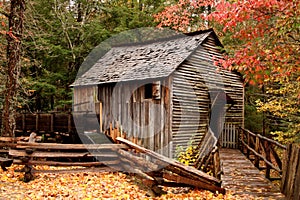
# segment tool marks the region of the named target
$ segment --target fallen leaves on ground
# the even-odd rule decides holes
[[[73,169],[75,171],[79,168],[70,168],[42,166],[36,166],[35,169],[42,170],[52,170],[65,169],[72,170],[68,173],[34,173],[35,179],[27,183],[22,182],[23,173],[14,171],[23,168],[19,165],[12,165],[6,172],[1,171],[0,176],[0,199],[59,199],[118,199],[122,200],[133,199],[154,199],[158,200],[163,199],[183,199],[187,200],[192,199],[243,199],[240,197],[229,194],[224,195],[220,194],[214,194],[208,191],[195,189],[191,190],[184,188],[163,188],[167,193],[159,197],[153,198],[147,196],[147,190],[135,176],[131,176],[118,172],[92,172],[84,171],[80,172],[72,172]]]

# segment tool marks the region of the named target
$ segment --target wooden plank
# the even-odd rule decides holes
[[[96,166],[111,165],[115,165],[119,164],[119,160],[106,161],[96,162],[68,162],[50,161],[44,161],[30,160],[27,162],[23,162],[23,161],[18,159],[14,159],[13,162],[15,164],[20,164],[39,165],[57,166],[82,166],[87,167]]]
[[[209,175],[190,166],[187,166],[175,160],[168,158],[157,153],[148,149],[146,149],[135,144],[125,139],[119,137],[117,140],[118,141],[127,145],[135,149],[140,152],[144,153],[164,163],[168,166],[173,166],[171,167],[177,168],[182,171],[184,171],[196,177],[198,177],[198,180],[201,180],[207,183],[209,183],[213,185],[219,185],[221,184],[220,180],[217,179]]]
[[[50,143],[34,143],[18,142],[16,147],[15,148],[23,149],[24,148],[45,149],[55,150],[105,150],[105,149],[109,150],[128,149],[128,146],[127,146],[123,144],[70,144]]]
[[[197,188],[204,189],[210,188],[212,186],[200,181],[190,179],[176,174],[174,174],[167,172],[168,173],[163,173],[163,178],[164,178],[171,181],[175,181],[176,183],[180,183],[185,184],[191,186],[193,186]],[[210,190],[213,192],[217,191],[216,190],[223,194],[225,194],[225,189],[221,188],[215,188]]]
[[[229,149],[221,148],[220,151],[220,157],[222,161],[223,169],[223,175],[221,176],[222,182],[222,186],[229,191],[234,194],[240,195],[244,199],[249,199],[249,197],[256,199],[285,199],[283,194],[280,193],[279,189],[270,181],[264,177],[264,176],[239,150],[235,149]]]
[[[23,157],[27,156],[27,157],[46,158],[76,158],[95,157],[103,157],[103,158],[107,157],[112,158],[117,157],[116,155],[107,153],[89,152],[50,152],[38,151],[34,151],[34,152],[29,154],[24,150],[9,149],[9,155],[15,157]]]
[[[148,170],[146,171],[156,171],[160,169],[161,169],[160,166],[157,165],[148,161],[143,158],[140,157],[139,158],[137,154],[122,150],[119,150],[118,152],[120,156],[124,157],[128,160],[129,160],[134,163],[142,166],[146,169]]]

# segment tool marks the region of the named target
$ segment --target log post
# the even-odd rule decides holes
[[[22,160],[26,163],[23,169],[24,173],[25,172],[23,181],[26,182],[28,182],[32,180],[33,178],[33,176],[31,172],[32,168],[33,167],[29,164],[28,164],[31,158],[28,156],[24,156],[26,157]],[[34,143],[36,139],[37,134],[34,132],[32,132],[29,137],[29,141],[27,142],[31,143]],[[25,149],[26,153],[27,154],[31,154],[33,153],[35,149],[31,148],[27,148]]]
[[[271,163],[270,152],[270,146],[269,146],[267,141],[264,141],[264,145],[266,150],[266,160],[270,161]],[[266,178],[270,179],[270,174],[271,168],[267,163],[266,165]]]
[[[25,123],[26,118],[26,114],[24,113],[22,113],[22,130],[24,134],[26,131],[26,121]]]
[[[51,113],[50,122],[50,132],[53,133],[54,131],[54,119],[55,115],[54,117],[55,113],[53,112]]]
[[[214,171],[214,175],[216,178],[221,180],[221,168],[220,159],[219,152],[219,148],[217,148],[213,155]]]
[[[286,199],[300,199],[300,146],[297,144],[289,144],[285,153],[283,165],[283,170],[281,186],[281,192],[286,195]]]
[[[243,146],[244,138],[244,130],[242,129],[240,129],[241,133],[241,150],[243,154],[244,152],[244,144]]]
[[[72,129],[72,116],[71,112],[68,112],[68,133],[71,133]]]
[[[255,150],[258,154],[259,152],[259,146],[260,140],[257,134],[255,137]],[[259,157],[255,155],[255,159],[254,162],[255,168],[256,166],[259,170],[259,161],[260,161]]]
[[[36,125],[35,130],[38,131],[39,129],[39,112],[37,112],[36,115]]]
[[[247,144],[250,148],[250,134],[251,133],[247,132]],[[250,151],[247,147],[247,157],[249,160],[250,155]]]

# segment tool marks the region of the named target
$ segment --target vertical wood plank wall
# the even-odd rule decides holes
[[[115,85],[106,84],[99,86],[98,93],[99,101],[102,101],[102,108],[103,128],[104,130],[108,129],[111,122],[115,127],[117,122],[122,127],[122,131],[125,132],[128,138],[133,137],[138,139],[138,144],[162,154],[166,156],[170,156],[169,145],[171,136],[170,123],[170,78],[161,79],[161,95],[159,99],[144,99],[145,88],[144,86],[146,83],[136,81],[132,82],[119,83]],[[158,80],[146,81],[150,83]]]
[[[208,120],[209,114],[209,101],[208,90],[201,76],[198,72],[197,67],[192,63],[188,62],[184,62],[174,74],[173,89],[173,110],[172,131],[173,151],[173,155],[175,155],[177,149],[185,149],[189,144],[195,145],[199,144],[202,140],[207,131]]]
[[[225,117],[225,121],[221,124],[223,125],[221,134],[219,140],[223,147],[238,148],[238,131],[237,129],[239,126],[244,127],[244,88],[243,83],[239,74],[225,70],[221,70],[220,73],[222,76],[222,80],[214,80],[213,77],[210,77],[211,82],[211,87],[219,87],[221,83],[223,88],[226,94],[234,100],[235,104],[227,111]],[[198,51],[202,53],[197,56],[203,59],[207,57],[208,54],[211,60],[218,59],[222,59],[222,55],[220,49],[216,43],[216,41],[211,34],[204,42],[202,46],[207,51]],[[209,61],[209,59],[206,60]]]
[[[243,126],[243,107],[244,91],[242,82],[239,75],[225,70],[218,72],[213,63],[215,59],[221,59],[222,55],[220,50],[215,41],[211,34],[204,42],[178,69],[174,75],[174,97],[173,102],[174,106],[173,111],[175,114],[177,111],[176,104],[184,104],[185,99],[181,99],[179,103],[175,96],[186,93],[188,90],[192,91],[196,94],[202,94],[197,97],[198,105],[195,104],[191,106],[193,111],[186,116],[182,113],[182,118],[188,118],[197,119],[197,115],[201,118],[199,125],[199,130],[193,130],[191,125],[186,125],[183,120],[182,126],[189,126],[189,132],[178,132],[176,125],[176,116],[173,117],[173,139],[174,147],[173,151],[175,151],[177,145],[182,146],[183,148],[187,147],[190,142],[193,141],[200,143],[200,149],[204,149],[201,146],[206,148],[207,152],[209,152],[209,150],[219,137],[223,139],[227,138],[226,142],[232,144],[232,146],[237,147],[237,143],[235,135],[236,134],[235,127]],[[225,119],[216,122],[209,119],[211,113],[210,108],[211,100],[210,95],[212,89],[220,89],[222,90],[235,101],[235,105],[229,109],[225,116]],[[219,133],[208,134],[208,125],[211,123],[215,123],[220,124]],[[219,136],[224,133],[225,128],[227,134],[235,134],[230,137]],[[177,88],[180,84],[186,86],[183,88]],[[197,134],[196,140],[191,136]],[[185,140],[181,138],[185,135],[187,136]],[[227,126],[223,127],[225,123]],[[198,114],[197,114],[197,110],[199,110]],[[228,130],[230,127],[232,130]],[[215,139],[214,136],[218,136]]]
[[[96,107],[97,97],[97,86],[82,86],[80,87],[75,87],[74,89],[73,102],[73,117],[76,128],[78,133],[82,133],[85,131],[95,130],[99,130],[99,125],[97,117],[97,111]]]

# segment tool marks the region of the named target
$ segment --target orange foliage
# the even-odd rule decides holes
[[[36,173],[34,180],[28,183],[25,183],[20,180],[24,173],[14,172],[15,169],[21,169],[22,166],[13,165],[5,172],[1,171],[0,176],[0,199],[42,199],[125,199],[154,199],[158,200],[163,199],[239,199],[252,199],[249,196],[244,198],[237,196],[233,196],[229,191],[227,195],[218,194],[214,194],[208,191],[198,190],[199,189],[190,190],[183,188],[164,188],[167,192],[167,194],[153,198],[147,196],[147,191],[140,181],[136,177],[117,172],[112,173],[108,172],[88,172],[89,168],[82,172],[54,173]],[[65,168],[60,167],[38,166],[34,169],[53,170],[62,169],[77,170],[71,167]]]

